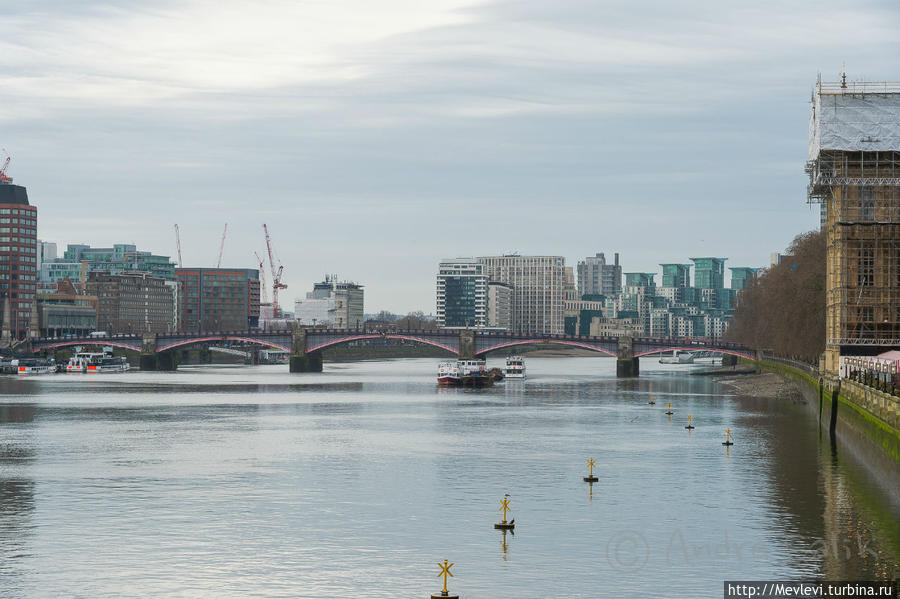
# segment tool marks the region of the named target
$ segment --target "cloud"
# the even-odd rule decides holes
[[[299,297],[322,272],[337,272],[366,284],[368,309],[432,309],[434,266],[443,257],[513,250],[566,255],[570,264],[597,251],[620,251],[626,269],[640,271],[696,253],[729,255],[731,265],[761,265],[797,232],[816,226],[818,216],[805,205],[805,159],[809,92],[820,69],[832,80],[845,60],[852,78],[897,79],[899,11],[889,2],[759,2],[749,5],[715,2],[397,0],[239,3],[234,1],[20,2],[0,14],[0,144],[13,153],[12,173],[40,208],[40,235],[67,242],[111,243],[129,241],[159,253],[174,254],[173,222],[181,224],[185,258],[212,260],[224,221],[230,222],[225,255],[231,266],[253,267],[253,250],[262,250],[261,221],[271,224],[290,290]],[[754,232],[751,240],[734,233],[735,228]]]

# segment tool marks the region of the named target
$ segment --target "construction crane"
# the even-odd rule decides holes
[[[287,285],[282,283],[281,279],[284,267],[280,264],[276,272],[274,263],[274,259],[270,236],[268,230],[267,226],[264,222],[263,226],[272,278],[273,278],[272,288],[273,292],[272,302],[273,310],[273,315],[276,319],[281,317],[281,313],[278,301],[278,294],[280,289],[286,289]]]
[[[6,175],[6,171],[8,167],[11,160],[11,156],[7,152],[7,156],[0,169],[0,183],[12,183],[12,178]],[[2,152],[6,153],[5,148]]]
[[[227,229],[228,224],[225,223],[220,245],[217,264],[217,268],[221,268],[225,239],[226,239]]]
[[[254,252],[256,258],[259,265],[260,286],[261,296],[261,303],[265,304],[268,303],[267,294],[267,285],[265,275],[264,266],[264,262],[257,252]]]
[[[177,246],[178,266],[179,268],[183,268],[182,256],[181,247],[179,227],[177,223],[174,226]]]

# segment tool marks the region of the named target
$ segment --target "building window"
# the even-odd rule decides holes
[[[874,248],[868,247],[861,247],[858,252],[858,261],[857,286],[861,287],[874,286]]]
[[[862,221],[870,222],[875,220],[875,192],[873,186],[861,186],[858,188],[859,204],[859,220]]]

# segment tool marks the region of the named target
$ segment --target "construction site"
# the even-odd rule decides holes
[[[837,82],[817,82],[812,99],[809,134],[809,160],[805,168],[809,176],[808,201],[821,204],[821,225],[826,234],[826,333],[825,370],[832,375],[838,373],[842,356],[875,356],[900,346],[900,83],[846,82],[846,74]]]

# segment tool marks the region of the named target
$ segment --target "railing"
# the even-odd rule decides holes
[[[771,354],[765,353],[763,357],[763,360],[789,366],[799,370],[815,378],[819,378],[819,370],[817,366],[803,361],[780,357]]]

